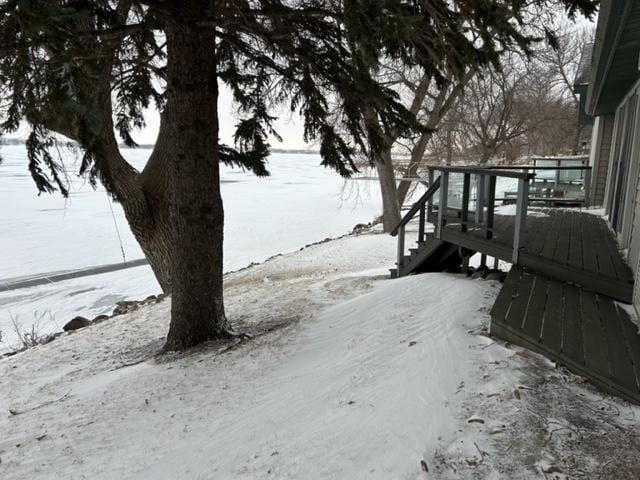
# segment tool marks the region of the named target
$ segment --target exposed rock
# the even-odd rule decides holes
[[[492,270],[486,275],[485,279],[488,280],[496,280],[502,282],[503,282],[506,277],[506,273],[499,270]]]
[[[470,278],[473,279],[475,279],[484,278],[486,274],[486,270],[476,270],[475,272],[471,274]]]
[[[62,332],[57,332],[48,335],[43,338],[40,343],[43,344],[43,345],[51,342],[62,335],[64,333]]]
[[[146,304],[154,303],[158,300],[157,299],[156,295],[151,295],[146,298],[145,299],[143,303]]]
[[[93,323],[100,323],[104,321],[109,319],[110,317],[107,315],[102,314],[97,316],[93,319]]]
[[[92,324],[90,320],[86,318],[81,316],[76,316],[63,327],[63,331],[71,331],[86,327]]]
[[[116,307],[113,311],[113,316],[121,315],[133,311],[137,310],[139,306],[139,303],[135,301],[122,301],[116,303]]]
[[[361,233],[371,228],[371,223],[366,224],[362,223],[358,223],[353,227],[352,232],[353,233]]]

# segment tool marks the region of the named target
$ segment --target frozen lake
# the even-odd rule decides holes
[[[241,170],[222,167],[222,193],[225,206],[225,236],[224,259],[225,271],[232,271],[276,254],[292,251],[310,243],[349,232],[355,224],[371,221],[380,211],[379,191],[376,182],[345,181],[334,172],[320,166],[320,156],[313,154],[273,154],[268,162],[272,177],[258,178]],[[72,190],[67,200],[59,194],[38,194],[27,168],[26,151],[23,146],[3,146],[0,151],[3,161],[0,166],[0,281],[123,262],[123,252],[127,261],[142,258],[142,254],[129,229],[120,206],[112,202],[101,187],[94,190],[85,179],[76,175],[78,161],[71,155],[65,156]],[[6,344],[15,344],[13,319],[26,329],[36,322],[41,331],[57,330],[75,315],[91,316],[111,312],[117,300],[140,299],[160,291],[148,265],[115,272],[0,293],[0,327]],[[147,149],[126,150],[126,158],[139,169],[143,167],[150,153]],[[121,250],[118,232],[122,240]]]

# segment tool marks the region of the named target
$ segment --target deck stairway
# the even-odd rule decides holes
[[[404,255],[399,269],[391,269],[392,278],[403,276],[414,273],[441,271],[445,270],[450,267],[455,267],[461,263],[461,257],[458,246],[438,239],[431,233],[426,233],[424,241],[416,242],[416,248],[409,248],[409,255]]]
[[[398,236],[397,268],[390,270],[393,278],[421,272],[464,269],[470,256],[477,253],[513,264],[492,311],[491,334],[543,354],[585,377],[596,386],[640,405],[640,336],[629,315],[614,302],[632,303],[633,275],[620,253],[614,235],[600,217],[576,210],[546,208],[533,211],[528,204],[528,186],[536,174],[526,171],[509,171],[486,168],[468,168],[434,167],[429,173],[429,188],[407,213],[392,234]],[[519,183],[515,215],[496,215],[495,210],[496,179],[500,177],[513,179]],[[405,251],[405,236],[417,226],[417,243]],[[463,188],[456,196],[449,187],[451,177],[458,174],[456,185]],[[434,225],[433,233],[426,231],[429,223]],[[456,206],[451,199],[462,199]]]

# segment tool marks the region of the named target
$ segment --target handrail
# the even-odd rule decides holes
[[[560,166],[562,167],[554,166],[548,166],[526,165],[513,165],[509,166],[502,165],[498,166],[491,166],[491,169],[508,170],[520,170],[524,169],[531,170],[592,170],[592,166]]]
[[[440,186],[441,180],[439,176],[429,187],[425,193],[415,202],[411,208],[405,215],[398,224],[391,232],[391,236],[396,236],[398,233],[401,227],[405,226],[415,215],[426,202],[431,199]]]
[[[509,177],[507,178],[525,179],[527,180],[535,177],[536,174],[524,172],[506,172],[497,170],[492,167],[474,166],[461,166],[455,167],[451,166],[429,165],[427,167],[430,169],[436,170],[444,172],[455,173],[472,174],[490,176]]]

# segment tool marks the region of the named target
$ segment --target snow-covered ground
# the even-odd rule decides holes
[[[232,271],[279,253],[294,251],[312,242],[348,233],[356,224],[371,221],[380,209],[379,191],[376,182],[345,181],[334,172],[320,166],[320,156],[313,154],[273,154],[269,162],[271,177],[261,179],[241,170],[223,167],[221,176],[223,199],[225,203],[225,271]],[[102,188],[94,189],[74,173],[78,171],[77,160],[69,153],[65,154],[71,186],[71,196],[67,199],[58,194],[38,196],[26,164],[26,149],[22,146],[3,146],[0,151],[3,161],[0,166],[0,285],[8,280],[122,262],[123,258],[118,235],[122,240],[123,249],[127,260],[142,258],[142,254],[128,227],[120,206],[111,202]],[[4,345],[0,342],[0,352],[17,343],[13,319],[28,330],[33,323],[42,334],[57,330],[75,315],[92,316],[111,312],[117,300],[140,299],[160,291],[149,267],[144,266],[125,270],[36,287],[0,293],[0,329],[4,336]],[[123,154],[137,168],[143,167],[151,150],[145,149],[124,149]]]
[[[640,466],[639,408],[599,393],[535,354],[509,348],[485,336],[489,310],[500,284],[451,274],[432,273],[389,280],[386,269],[394,260],[396,241],[387,235],[365,234],[319,244],[225,276],[227,313],[237,329],[254,334],[253,340],[210,344],[185,354],[157,356],[168,327],[170,299],[106,321],[0,361],[0,477],[4,480],[41,479],[432,479],[476,478],[481,479],[639,478]]]

